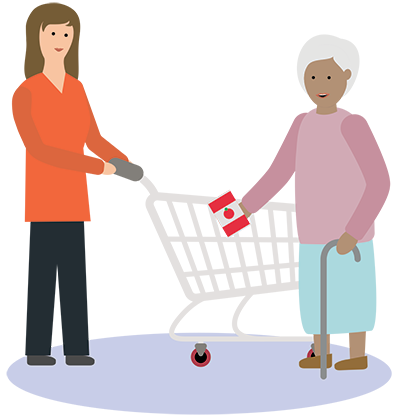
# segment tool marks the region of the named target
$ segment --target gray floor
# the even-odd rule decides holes
[[[6,414],[11,415],[84,414],[88,415],[185,414],[293,414],[304,415],[327,414],[377,414],[392,415],[392,344],[384,344],[369,352],[369,369],[362,371],[337,371],[332,368],[328,370],[328,377],[324,382],[319,378],[319,370],[301,370],[297,363],[308,351],[310,343],[209,343],[212,356],[212,362],[205,368],[197,368],[189,361],[194,344],[177,342],[171,339],[163,327],[159,315],[159,304],[136,289],[114,313],[91,340],[91,354],[97,359],[94,367],[69,367],[65,365],[61,345],[57,343],[53,349],[53,356],[59,361],[55,367],[27,367],[25,357],[13,352],[6,353]],[[348,350],[343,341],[335,341],[331,346],[334,362],[348,357]]]

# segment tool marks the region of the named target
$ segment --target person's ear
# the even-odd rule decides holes
[[[352,74],[350,69],[346,69],[344,72],[344,75],[347,81],[348,80],[350,79]]]

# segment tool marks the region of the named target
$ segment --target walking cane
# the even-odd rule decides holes
[[[327,260],[328,254],[331,249],[337,245],[338,241],[337,239],[331,241],[325,245],[321,253],[321,276],[320,280],[321,296],[321,311],[320,315],[321,323],[321,366],[320,375],[321,379],[326,379],[327,375]],[[360,262],[361,258],[360,251],[356,245],[353,249],[354,258],[356,262]]]

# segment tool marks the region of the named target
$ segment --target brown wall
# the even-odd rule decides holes
[[[64,23],[69,19],[74,27],[75,37],[71,48],[65,60],[66,72],[79,79],[188,79],[188,57],[191,45],[205,18],[206,2],[85,2],[6,2],[6,78],[14,79],[30,77],[43,71],[43,60],[39,46],[39,29],[41,22],[54,23]]]

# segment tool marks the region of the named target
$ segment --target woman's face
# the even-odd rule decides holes
[[[67,22],[63,24],[48,24],[43,32],[41,26],[39,33],[39,39],[41,51],[45,60],[63,59],[67,54],[71,46],[74,34],[73,26],[67,26]]]

